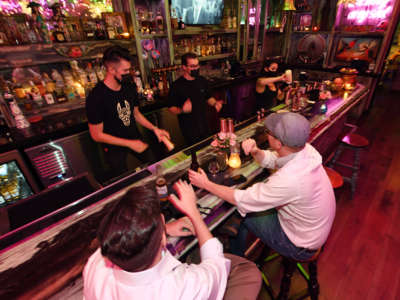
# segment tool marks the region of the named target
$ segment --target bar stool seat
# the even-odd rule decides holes
[[[369,144],[369,140],[364,137],[358,134],[352,133],[348,134],[342,138],[341,142],[349,146],[359,148],[363,148],[368,146]]]
[[[324,166],[324,168],[331,182],[333,189],[336,189],[342,186],[344,182],[343,179],[343,178],[338,172],[331,168]]]
[[[283,260],[284,273],[281,281],[279,294],[275,298],[275,294],[266,276],[262,270],[261,271],[263,282],[266,288],[270,295],[274,299],[284,300],[288,299],[290,288],[291,283],[291,279],[295,270],[297,269],[307,282],[308,286],[308,294],[312,300],[317,300],[319,293],[319,285],[317,277],[317,260],[321,251],[321,248],[316,251],[316,252],[311,258],[305,261],[299,261],[295,260],[282,256]],[[264,261],[267,262],[272,260],[280,256],[280,254],[276,253],[267,257]],[[302,265],[302,264],[308,264],[309,275]],[[304,299],[304,295],[300,295],[300,299]]]
[[[343,176],[343,180],[351,184],[351,188],[352,196],[355,194],[358,175],[360,168],[360,151],[364,149],[369,145],[369,141],[364,137],[358,134],[351,132],[342,138],[341,142],[335,152],[331,161],[326,165],[332,169],[336,166],[340,166],[351,170],[352,172],[350,177]],[[345,149],[351,150],[354,153],[353,158],[354,156],[352,163],[347,163],[338,160]],[[353,127],[356,128],[356,126]]]

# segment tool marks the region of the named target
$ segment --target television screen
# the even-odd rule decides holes
[[[175,13],[178,20],[182,19],[185,24],[192,25],[220,24],[223,16],[224,0],[171,0],[171,18]]]

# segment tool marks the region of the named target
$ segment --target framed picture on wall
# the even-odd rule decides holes
[[[336,43],[336,47],[334,57],[334,61],[349,62],[355,59],[367,61],[370,63],[375,62],[382,41],[382,37],[355,37],[343,36],[339,37]]]
[[[114,27],[118,34],[121,34],[125,32],[128,32],[128,29],[126,21],[125,14],[121,12],[114,12],[112,13],[102,13],[102,17],[105,21],[106,22],[106,26],[109,26]]]

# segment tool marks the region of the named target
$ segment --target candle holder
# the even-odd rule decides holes
[[[238,143],[234,144],[236,145],[231,146],[231,153],[228,161],[228,165],[232,168],[239,168],[241,167],[240,150],[240,144]]]

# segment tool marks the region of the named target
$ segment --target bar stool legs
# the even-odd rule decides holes
[[[280,291],[277,299],[280,300],[286,300],[288,299],[289,291],[290,291],[291,279],[293,275],[294,271],[296,267],[296,263],[286,258],[283,258],[284,273],[281,282]]]
[[[328,167],[333,168],[335,165],[350,169],[352,173],[350,177],[343,177],[344,181],[351,183],[351,188],[352,198],[354,196],[356,189],[358,177],[358,173],[360,169],[360,159],[361,151],[369,145],[369,141],[365,138],[359,135],[354,133],[350,133],[344,137],[336,150],[332,159],[328,164]],[[349,164],[338,161],[344,149],[352,150],[354,154],[353,163]]]
[[[317,278],[317,261],[313,261],[309,262],[309,268],[310,278],[308,282],[308,286],[311,299],[312,300],[316,300],[318,299],[319,291],[319,284]]]

